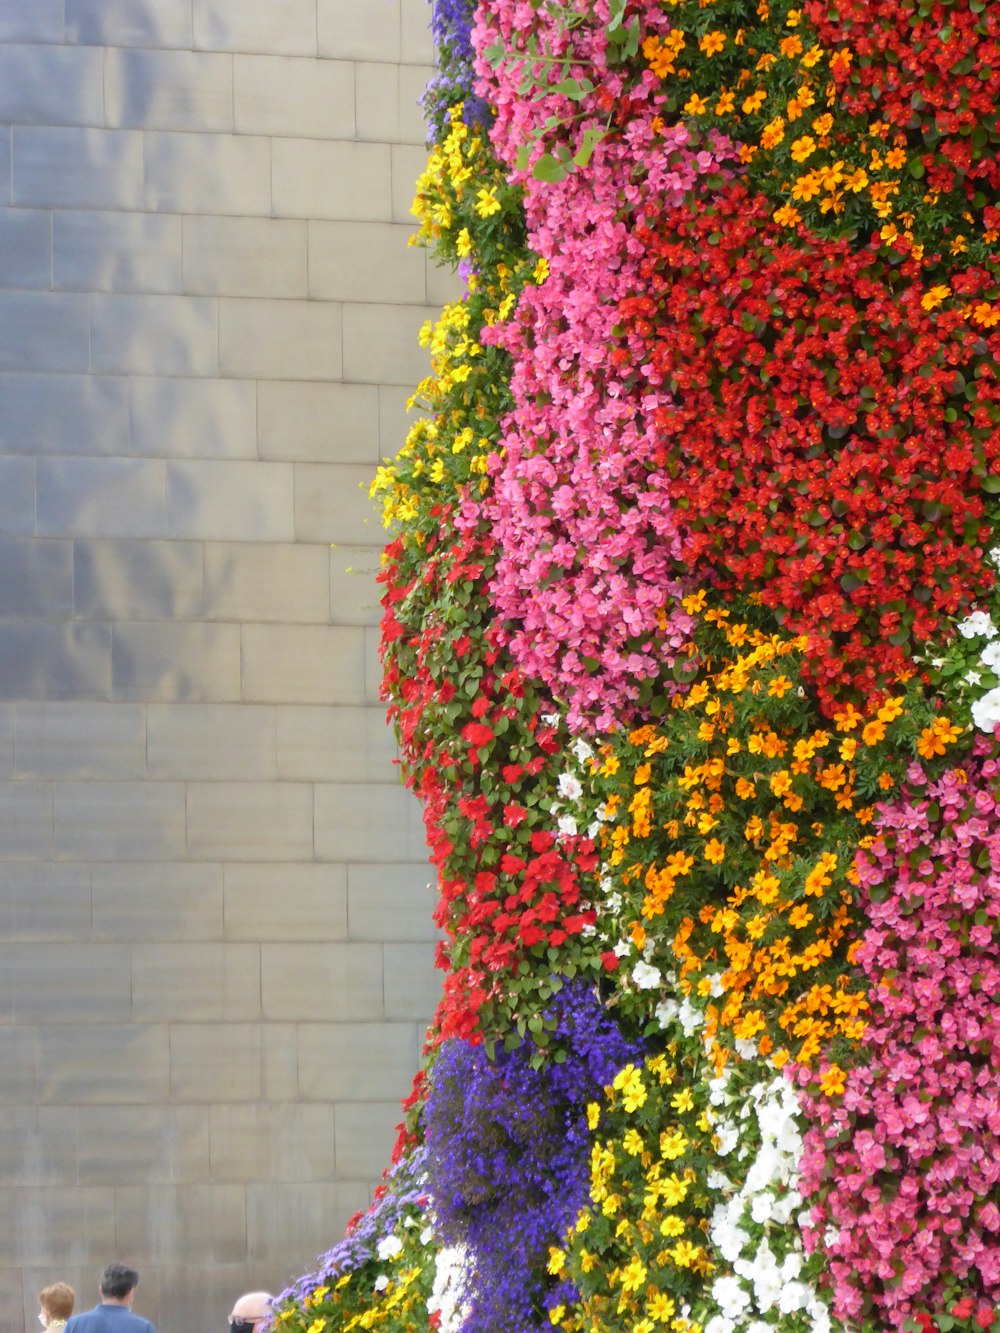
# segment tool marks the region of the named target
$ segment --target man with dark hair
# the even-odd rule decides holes
[[[73,1316],[65,1325],[65,1333],[156,1333],[154,1325],[149,1321],[132,1313],[131,1308],[139,1278],[138,1272],[124,1264],[117,1262],[108,1265],[101,1275],[99,1286],[101,1301],[93,1310]]]

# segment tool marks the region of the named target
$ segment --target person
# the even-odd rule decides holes
[[[58,1282],[45,1288],[38,1293],[39,1313],[39,1322],[52,1333],[62,1333],[68,1319],[72,1314],[75,1304],[75,1291],[66,1283]]]
[[[244,1294],[236,1301],[228,1318],[228,1322],[231,1333],[257,1333],[272,1316],[271,1305],[273,1298],[268,1292],[258,1291]]]
[[[137,1271],[119,1261],[106,1266],[101,1275],[99,1286],[101,1301],[93,1310],[74,1315],[66,1323],[64,1333],[156,1333],[154,1325],[149,1321],[132,1313],[131,1307],[139,1279]]]

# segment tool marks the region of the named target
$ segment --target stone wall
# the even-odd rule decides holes
[[[247,1286],[280,1287],[333,1240],[379,1179],[437,993],[425,848],[417,804],[399,786],[378,692],[375,568],[382,535],[362,487],[403,438],[405,397],[426,368],[415,334],[449,292],[418,250],[406,248],[413,181],[425,158],[418,99],[432,59],[424,0],[0,0],[0,1162],[0,1298],[14,1326],[35,1329],[35,1292],[62,1278],[91,1306],[101,1266],[119,1256],[143,1271],[136,1307],[167,1333],[221,1330],[233,1297]]]

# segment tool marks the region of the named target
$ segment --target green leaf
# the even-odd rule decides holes
[[[563,180],[568,174],[567,169],[551,154],[545,152],[536,162],[532,170],[532,175],[534,179],[550,183],[557,183]]]
[[[606,137],[606,131],[598,127],[589,127],[584,134],[579,148],[572,160],[577,167],[586,167],[590,160],[595,147],[600,141]]]

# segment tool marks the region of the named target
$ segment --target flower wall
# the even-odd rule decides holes
[[[424,334],[432,365],[406,445],[375,482],[391,537],[382,566],[384,691],[407,782],[421,799],[438,883],[443,997],[389,1169],[372,1210],[278,1303],[277,1323],[299,1333],[437,1328],[449,1333],[657,1333],[866,1333],[1000,1329],[1000,461],[999,15],[985,0],[434,0],[440,67],[426,94],[431,156],[417,190],[418,240],[464,275],[465,291]]]

